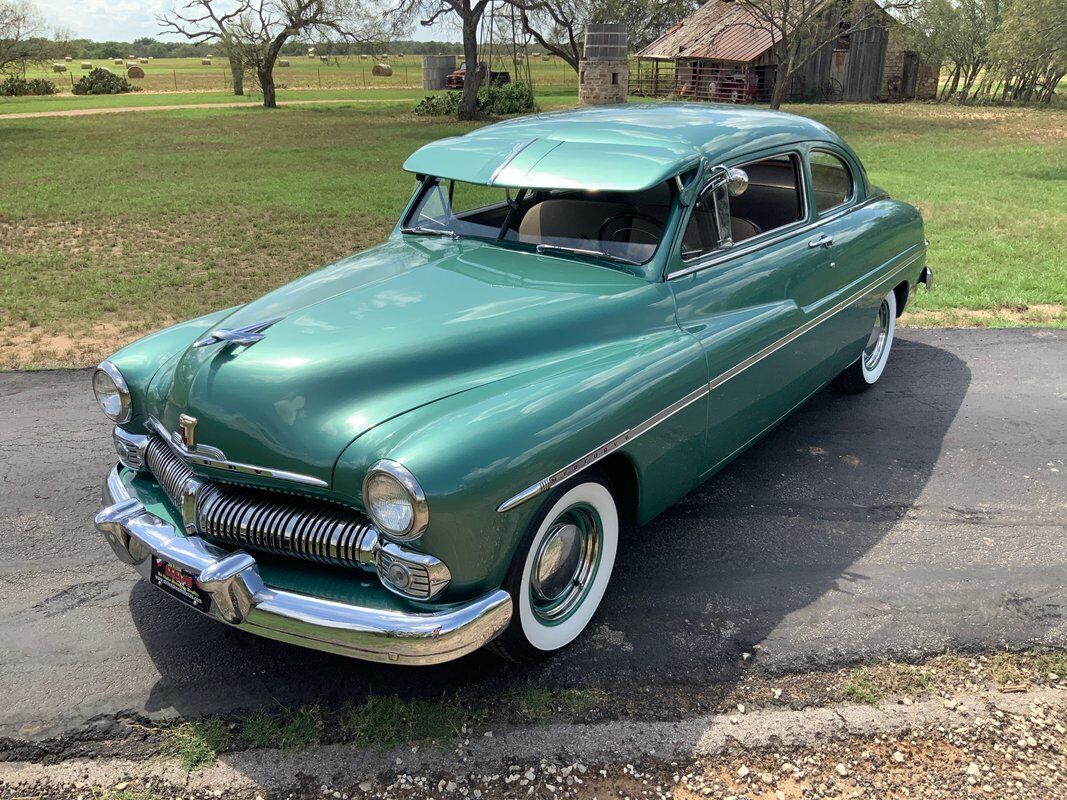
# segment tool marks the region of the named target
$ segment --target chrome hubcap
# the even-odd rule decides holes
[[[552,623],[561,621],[579,606],[585,596],[595,574],[600,555],[602,535],[599,517],[591,507],[576,506],[557,517],[542,540],[535,556],[530,578],[531,605],[535,614],[545,622]]]
[[[888,334],[890,322],[890,311],[888,302],[883,300],[863,353],[863,365],[869,371],[874,370],[881,361],[888,339]]]

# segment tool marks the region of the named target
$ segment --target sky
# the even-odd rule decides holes
[[[173,39],[177,37],[161,35],[156,20],[158,15],[184,4],[185,0],[31,0],[32,4],[40,11],[49,30],[60,28],[77,38],[86,38],[99,41],[130,41],[143,36],[161,39]],[[421,40],[459,40],[458,32],[452,24],[438,24],[428,28],[416,25],[410,38]]]

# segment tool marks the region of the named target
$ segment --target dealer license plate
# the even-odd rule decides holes
[[[152,556],[150,579],[152,583],[167,593],[203,612],[208,612],[210,605],[210,596],[200,588],[196,576],[189,572],[171,564],[165,560],[156,556]]]

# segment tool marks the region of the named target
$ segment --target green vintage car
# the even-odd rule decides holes
[[[107,476],[96,524],[120,559],[179,602],[251,633],[366,660],[427,665],[453,659],[488,644],[512,659],[529,659],[564,648],[586,628],[606,591],[616,558],[626,558],[624,530],[647,522],[725,465],[831,380],[853,393],[878,381],[890,352],[896,320],[919,282],[931,284],[920,212],[871,185],[856,155],[832,130],[800,116],[731,106],[646,104],[537,115],[496,124],[419,148],[403,166],[415,176],[415,192],[388,242],[301,278],[252,302],[173,326],[127,346],[100,365],[92,380],[99,404],[113,423],[119,463]]]

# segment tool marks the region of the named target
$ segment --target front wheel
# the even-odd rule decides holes
[[[848,393],[857,393],[865,390],[876,383],[881,376],[888,360],[894,338],[897,307],[895,291],[890,291],[881,301],[872,327],[860,358],[838,375],[834,382],[837,388]]]
[[[609,582],[618,546],[620,523],[618,507],[607,479],[596,473],[581,475],[556,490],[543,505],[541,512],[534,517],[511,566],[505,588],[512,596],[516,612],[507,630],[490,645],[491,649],[512,661],[529,662],[553,653],[567,646],[583,632],[600,604]]]

